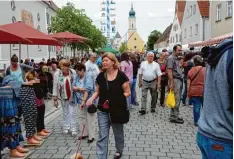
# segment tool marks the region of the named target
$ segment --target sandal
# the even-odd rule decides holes
[[[116,152],[115,156],[114,154],[114,159],[120,159],[122,157],[122,153],[120,152]]]

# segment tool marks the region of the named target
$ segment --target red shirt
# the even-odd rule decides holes
[[[206,69],[204,66],[201,71],[201,66],[195,66],[197,67],[192,67],[191,69],[188,73],[188,79],[192,79],[194,80],[190,83],[189,96],[193,96],[202,97],[203,95],[204,84],[205,78],[205,73]],[[198,73],[198,75],[196,77],[194,76]],[[199,74],[198,72],[200,70]],[[194,79],[193,79],[194,77],[196,78]]]

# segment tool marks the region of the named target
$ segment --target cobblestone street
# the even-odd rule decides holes
[[[197,159],[201,158],[200,152],[197,147],[195,137],[196,129],[193,125],[192,112],[192,108],[181,106],[181,116],[183,116],[185,120],[185,123],[181,125],[169,123],[168,119],[169,113],[169,109],[157,107],[157,110],[155,114],[148,113],[144,116],[140,116],[138,113],[138,108],[131,110],[131,115],[130,122],[125,125],[125,147],[123,159],[170,159],[183,158],[190,159],[192,158]],[[29,158],[31,159],[38,158],[54,158],[58,159],[63,158],[69,159],[71,155],[76,152],[78,142],[77,137],[71,137],[71,135],[63,135],[61,127],[62,121],[61,107],[58,116],[49,123],[46,127],[53,131],[53,134],[39,147],[35,148]],[[95,142],[89,145],[85,139],[82,143],[82,153],[86,159],[96,159],[96,147]],[[115,147],[113,134],[111,129],[111,136],[109,140],[109,159],[113,158],[113,154],[115,153]],[[96,125],[96,139],[98,135],[98,129]]]

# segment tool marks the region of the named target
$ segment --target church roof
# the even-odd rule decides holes
[[[136,13],[133,8],[133,2],[131,5],[131,10],[129,12],[129,17],[133,17],[134,18]]]
[[[165,30],[163,33],[156,42],[156,44],[166,40],[167,39],[169,39],[170,33],[172,26],[172,24],[170,24]]]
[[[115,36],[115,38],[121,38],[120,34],[119,33],[118,31]]]

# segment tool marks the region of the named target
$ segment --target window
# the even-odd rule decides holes
[[[176,44],[178,41],[178,35],[176,33]]]
[[[171,43],[173,43],[172,40],[172,36],[170,39]]]
[[[190,16],[192,16],[192,10],[193,6],[190,6]]]
[[[11,2],[11,7],[12,11],[15,11],[16,8],[15,1],[13,0]]]
[[[232,17],[232,0],[228,0],[230,1],[227,1],[227,15],[226,16],[228,17]]]
[[[182,34],[180,34],[180,41],[178,42],[182,42]]]
[[[50,25],[50,17],[49,13],[46,13],[47,23],[47,25]]]
[[[37,17],[38,23],[40,20],[40,14],[38,12]]]
[[[199,34],[198,33],[198,24],[196,24],[195,27],[195,35]]]
[[[12,23],[15,23],[16,21],[16,19],[14,15],[12,18]]]
[[[189,17],[190,13],[189,14],[189,9],[187,9],[187,17]]]
[[[190,36],[192,36],[192,26],[190,26]]]
[[[137,40],[135,37],[134,40]]]
[[[184,32],[184,38],[186,38],[187,34],[187,29],[185,29]]]
[[[216,11],[216,21],[220,21],[221,19],[221,4],[219,4],[218,6],[217,4]]]
[[[132,28],[133,30],[134,26],[132,23]]]
[[[41,31],[40,25],[38,25],[37,28],[38,31]],[[40,45],[38,45],[38,51],[42,51]]]
[[[112,33],[115,33],[115,26],[113,26],[112,29]]]
[[[138,46],[134,46],[135,50],[137,47]]]
[[[193,8],[193,14],[196,14],[196,5],[194,5]]]

